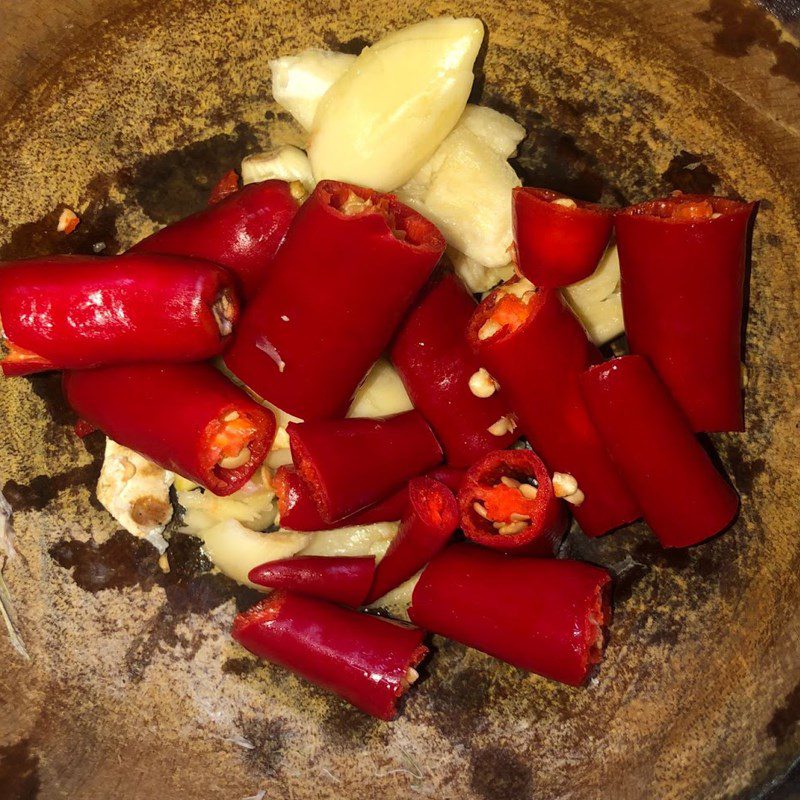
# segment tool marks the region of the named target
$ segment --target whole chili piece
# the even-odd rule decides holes
[[[645,520],[664,547],[685,547],[704,540],[726,528],[736,516],[739,497],[717,470],[693,433],[686,417],[645,358],[638,356],[624,356],[593,367],[581,376],[581,388],[591,416],[611,457],[639,503]]]
[[[559,288],[582,280],[594,272],[608,244],[613,229],[614,211],[596,204],[575,200],[553,190],[527,187],[518,187],[513,190],[513,220],[517,265],[521,273],[536,286],[544,288]]]
[[[337,522],[329,523],[322,519],[312,490],[293,466],[282,466],[276,472],[271,483],[276,492],[281,528],[299,531],[321,531],[356,525],[361,525],[400,520],[404,515],[408,506],[408,485],[404,486],[377,503]],[[426,476],[443,483],[454,492],[458,491],[464,476],[464,471],[453,467],[441,466],[427,472]]]
[[[500,383],[518,417],[520,428],[549,469],[574,476],[586,499],[572,510],[586,535],[597,536],[636,519],[640,514],[637,504],[617,473],[590,420],[578,387],[578,378],[585,369],[601,360],[600,352],[589,342],[581,325],[564,304],[556,289],[535,290],[527,281],[513,280],[491,293],[479,306],[470,322],[468,337],[480,360]]]
[[[626,332],[631,352],[647,357],[689,418],[694,431],[733,431],[744,430],[741,377],[742,319],[748,234],[755,204],[709,196],[680,194],[629,207],[617,214],[615,222],[621,274],[622,304]]]
[[[427,477],[412,479],[408,485],[408,507],[397,533],[377,567],[372,586],[365,603],[372,603],[411,577],[445,547],[458,526],[459,520],[458,505],[452,491],[442,483]]]
[[[366,713],[388,722],[396,716],[398,700],[419,677],[415,669],[428,651],[423,643],[424,632],[416,628],[300,595],[277,591],[247,611],[239,614],[234,621],[232,635],[237,642],[257,656],[284,667],[314,684],[335,693]]]
[[[414,589],[408,614],[414,623],[521,668],[560,682],[576,686],[584,683],[595,665],[601,660],[604,646],[604,628],[610,623],[610,575],[602,568],[572,560],[513,557],[465,543],[448,546],[423,571]]]
[[[233,493],[247,482],[267,456],[275,435],[276,425],[273,413],[259,405],[207,363],[191,364],[138,364],[69,372],[64,374],[64,390],[67,401],[81,418],[104,432],[115,441],[144,455],[164,468],[175,472],[221,496]]]
[[[251,570],[247,578],[253,583],[271,588],[291,591],[352,607],[356,607],[363,604],[372,584],[375,573],[375,556],[299,556],[267,562]]]
[[[287,428],[293,460],[301,476],[310,487],[323,520],[330,523],[343,519],[384,499],[401,488],[410,479],[436,466],[442,459],[442,450],[428,424],[417,411],[412,410],[383,419],[354,418],[289,424]]]
[[[225,359],[226,367],[257,394],[284,411],[305,420],[343,416],[358,385],[379,355],[384,351],[401,318],[427,280],[444,249],[444,240],[434,225],[390,196],[335,181],[321,181],[298,213],[256,297],[249,306]]]
[[[511,416],[504,397],[489,377],[485,379],[486,391],[478,390],[480,397],[472,391],[471,382],[478,379],[480,366],[466,341],[465,332],[477,302],[454,274],[445,272],[434,281],[403,323],[390,350],[390,357],[404,384],[413,404],[428,421],[442,444],[447,463],[459,467],[466,467],[489,451],[510,446],[519,436],[504,426],[498,436],[490,432],[499,419]]]
[[[240,190],[226,195],[209,207],[165,227],[135,245],[130,252],[175,254],[205,259],[224,266],[237,277],[245,299],[252,298],[271,265],[280,246],[299,207],[289,184],[278,179],[249,184]]]
[[[239,305],[232,277],[221,267],[193,259],[155,255],[127,255],[117,257],[57,256],[0,264],[0,339],[6,352],[0,364],[6,376],[21,375],[55,369],[79,369],[115,364],[157,360],[178,362],[207,359],[221,353],[238,318]]]
[[[569,518],[564,503],[556,497],[550,475],[540,458],[531,450],[510,450],[490,452],[468,470],[459,494],[461,525],[466,537],[477,544],[497,550],[519,554],[552,556],[566,529]]]

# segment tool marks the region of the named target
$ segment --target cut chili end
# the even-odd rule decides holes
[[[607,629],[611,621],[611,603],[610,598],[611,582],[610,578],[596,588],[594,600],[586,615],[583,634],[587,645],[586,656],[586,668],[587,672],[602,660],[605,644]]]
[[[738,213],[749,214],[752,205],[720,197],[684,194],[677,192],[670,196],[647,201],[625,209],[619,213],[628,216],[646,216],[677,223],[690,223],[707,222]]]
[[[248,447],[259,429],[247,416],[243,416],[237,412],[230,412],[217,421],[217,430],[212,436],[210,448],[219,467],[223,469],[235,469],[241,467],[249,461],[251,454]]]
[[[277,590],[247,610],[238,614],[233,622],[232,634],[235,639],[243,631],[250,626],[272,621],[277,618],[284,603],[289,595],[285,592]]]
[[[19,371],[23,374],[29,369],[35,368],[40,369],[48,369],[53,367],[52,362],[38,354],[21,347],[0,336],[0,363],[2,363],[4,370],[9,374],[13,374]]]

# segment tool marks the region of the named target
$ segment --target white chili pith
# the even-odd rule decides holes
[[[551,204],[563,207],[572,209],[577,208],[577,203],[573,199],[564,197],[566,198],[558,198],[551,201]]]
[[[232,333],[233,327],[234,305],[228,290],[223,290],[219,295],[212,306],[212,312],[222,337],[228,336]]]
[[[499,386],[495,380],[485,368],[480,368],[470,376],[469,385],[470,390],[473,395],[479,398],[489,398],[498,390]]]
[[[585,501],[585,495],[579,488],[577,480],[570,473],[554,472],[552,480],[555,496],[564,500],[574,506],[579,506]]]

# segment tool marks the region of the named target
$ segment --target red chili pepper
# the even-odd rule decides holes
[[[157,359],[163,361],[191,361],[209,358],[221,353],[238,318],[238,302],[232,278],[222,267],[192,259],[154,255],[129,255],[117,257],[61,256],[0,264],[0,318],[7,353],[0,363],[5,375],[22,375],[54,369],[76,369]]]
[[[604,569],[578,561],[513,557],[463,543],[448,547],[425,568],[414,590],[409,615],[414,623],[521,668],[560,682],[577,686],[585,682],[593,668],[602,658],[605,628],[610,622],[610,575]]]
[[[581,386],[589,411],[610,455],[642,508],[645,520],[664,547],[684,547],[698,543],[721,531],[731,523],[738,510],[738,497],[732,488],[717,471],[707,453],[696,439],[686,418],[646,359],[640,356],[624,356],[594,367],[581,376]]]
[[[327,523],[321,516],[312,490],[293,466],[282,466],[276,472],[272,480],[272,487],[276,491],[281,528],[299,531],[316,531],[336,529],[348,526],[361,525],[400,520],[408,507],[408,487],[404,486],[376,504],[334,523]],[[453,492],[457,492],[463,479],[464,471],[452,467],[442,466],[429,471],[426,476],[441,482],[450,488]]]
[[[567,527],[568,517],[563,501],[555,496],[551,478],[541,459],[531,450],[508,450],[489,453],[468,470],[459,494],[461,526],[467,538],[480,545],[501,551],[534,555],[552,555]]]
[[[209,197],[208,206],[212,206],[217,204],[239,190],[239,176],[235,170],[231,170],[224,174],[213,188]]]
[[[623,210],[616,216],[616,225],[625,327],[631,352],[646,356],[686,413],[695,431],[743,431],[741,376],[742,315],[748,234],[755,204],[699,195],[679,195],[643,203]]]
[[[300,210],[257,295],[246,312],[224,362],[233,373],[259,395],[286,412],[306,420],[343,416],[360,381],[387,345],[400,320],[428,278],[445,247],[443,237],[431,223],[389,195],[333,181],[321,181]]]
[[[65,398],[82,419],[103,431],[116,442],[141,453],[160,465],[204,486],[217,495],[228,495],[242,487],[251,477],[269,452],[276,430],[274,414],[259,405],[207,363],[192,364],[139,364],[64,373]]]
[[[477,304],[462,282],[451,273],[444,273],[430,286],[425,295],[408,316],[395,339],[390,356],[414,405],[430,423],[443,446],[447,463],[465,468],[490,450],[508,447],[519,437],[512,431],[495,437],[488,429],[510,412],[502,395],[496,392],[488,397],[477,397],[470,389],[470,379],[480,366],[466,341],[464,333]]]
[[[328,523],[343,519],[387,497],[401,488],[409,479],[425,472],[442,461],[442,450],[426,421],[417,411],[412,410],[383,419],[358,418],[289,424],[287,428],[293,460],[300,474],[312,490],[320,515]]]
[[[589,341],[579,322],[565,306],[556,290],[540,290],[517,297],[508,290],[517,291],[520,283],[513,280],[485,298],[473,316],[467,334],[481,361],[499,382],[519,420],[521,430],[550,469],[574,475],[585,496],[584,502],[572,510],[586,535],[597,536],[636,519],[640,514],[638,507],[616,471],[591,423],[578,387],[578,376],[591,365],[601,360],[601,354]]]
[[[431,478],[423,477],[411,480],[408,485],[409,506],[398,531],[382,560],[378,564],[372,585],[365,603],[371,603],[410,578],[446,546],[458,526],[459,520],[458,505],[452,492],[447,486]]]
[[[252,569],[247,578],[253,583],[275,589],[291,591],[345,605],[355,607],[363,604],[372,584],[376,569],[374,556],[339,557],[313,556],[297,556],[265,563]]]
[[[395,718],[397,702],[417,678],[415,668],[428,652],[423,643],[424,632],[416,628],[300,595],[278,591],[235,618],[232,631],[233,638],[252,653],[286,668],[314,684],[335,693],[366,713],[387,721]]]
[[[586,278],[594,272],[608,244],[612,232],[614,216],[612,210],[596,204],[573,200],[565,195],[548,189],[523,187],[513,189],[513,218],[517,265],[521,273],[539,288],[557,288],[566,286]]]
[[[224,266],[236,276],[246,299],[252,298],[271,265],[280,246],[299,207],[297,200],[293,197],[288,183],[276,179],[248,185],[207,208],[165,227],[135,245],[130,252],[175,254],[205,259]]]

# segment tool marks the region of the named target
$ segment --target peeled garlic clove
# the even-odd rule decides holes
[[[473,124],[462,121],[447,137],[431,158],[414,177],[397,191],[399,198],[435,223],[452,247],[485,267],[498,268],[508,265],[513,242],[511,194],[513,188],[521,185],[521,181],[500,150],[506,149],[509,142],[488,144],[486,138],[472,131]]]
[[[264,533],[251,530],[234,519],[227,519],[201,532],[204,552],[219,570],[240,584],[264,591],[264,587],[260,587],[248,581],[248,573],[255,567],[266,562],[293,556],[308,544],[308,535],[296,532],[282,531]]]
[[[525,136],[525,128],[507,115],[485,106],[468,104],[465,109],[456,127],[468,130],[479,138],[498,155],[505,159],[515,155],[519,144]]]
[[[249,155],[242,160],[241,169],[243,185],[273,179],[282,180],[289,183],[300,182],[308,193],[313,189],[314,183],[310,163],[306,154],[300,149],[289,144],[271,151]]]
[[[594,273],[587,278],[563,289],[562,294],[583,325],[594,344],[601,346],[624,332],[624,325],[620,289],[620,268],[616,244],[612,242],[607,249]]]
[[[333,84],[346,72],[357,58],[353,55],[318,49],[308,49],[297,55],[284,57],[270,61],[273,96],[277,103],[287,110],[305,130],[310,130],[320,101]]]
[[[360,417],[377,418],[407,411],[413,408],[411,401],[399,376],[394,367],[384,358],[377,360],[356,392],[347,417]]]
[[[501,283],[510,279],[515,273],[513,264],[509,263],[499,267],[488,267],[479,263],[453,248],[448,248],[447,256],[453,266],[455,272],[472,293],[484,293]]]
[[[308,151],[315,178],[341,180],[389,192],[405,183],[425,163],[456,124],[464,109],[473,83],[472,68],[483,39],[483,25],[479,20],[470,18],[438,18],[425,21],[390,34],[362,52],[351,67],[326,93],[317,110]]]

